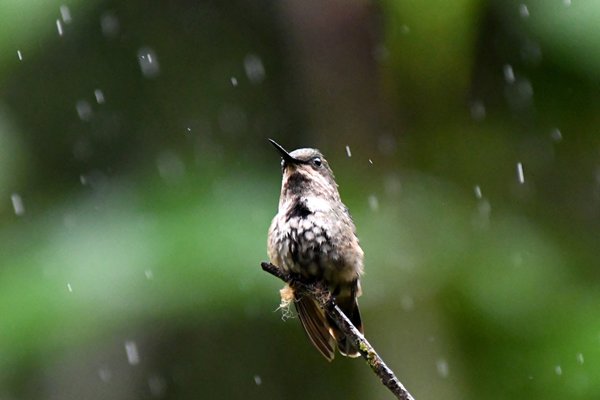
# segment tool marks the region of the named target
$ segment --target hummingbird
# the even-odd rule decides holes
[[[298,274],[309,282],[320,282],[326,285],[339,307],[362,334],[363,328],[357,299],[361,294],[360,277],[363,272],[364,253],[359,244],[355,226],[347,207],[342,203],[333,173],[327,161],[319,150],[311,148],[302,148],[289,152],[273,140],[268,139],[281,156],[282,180],[278,211],[273,219],[268,232],[268,253],[271,263],[289,272]],[[311,296],[298,296],[288,284],[281,290],[282,304],[294,304],[301,323],[311,342],[329,362],[334,359],[336,347],[343,356],[356,357],[360,355],[358,351]]]

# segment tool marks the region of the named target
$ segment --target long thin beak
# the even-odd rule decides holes
[[[295,158],[290,155],[283,147],[273,140],[269,138],[268,141],[277,149],[281,156],[283,160],[287,163],[294,164],[298,164],[302,163],[302,161]]]

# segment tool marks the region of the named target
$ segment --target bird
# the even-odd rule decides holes
[[[282,181],[277,214],[273,218],[268,232],[267,249],[271,263],[285,271],[297,274],[308,282],[323,283],[329,290],[340,309],[360,332],[364,333],[362,321],[357,299],[362,294],[360,278],[364,270],[364,253],[359,243],[355,226],[348,209],[341,200],[334,174],[327,161],[319,150],[312,148],[302,148],[289,152],[272,139],[268,139],[281,156]],[[329,362],[334,359],[336,348],[343,356],[358,357],[360,353],[313,298],[307,295],[298,295],[290,285],[286,284],[280,292],[283,305],[293,303],[302,326],[314,346]]]

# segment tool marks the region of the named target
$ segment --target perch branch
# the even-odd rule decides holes
[[[287,283],[300,295],[308,295],[314,298],[333,320],[337,326],[346,336],[359,351],[362,356],[383,384],[394,394],[397,399],[404,400],[415,400],[412,396],[397,378],[394,373],[384,362],[375,350],[335,303],[334,299],[324,285],[317,283],[308,283],[303,281],[301,277],[287,272],[280,268],[270,263],[262,262],[261,266],[264,271],[273,275]]]

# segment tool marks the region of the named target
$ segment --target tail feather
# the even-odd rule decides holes
[[[347,297],[340,297],[336,298],[337,305],[357,329],[362,333],[364,332],[359,307],[355,296],[352,295]],[[338,349],[342,355],[355,358],[361,356],[358,350],[336,326],[335,322],[327,315],[328,324],[332,327],[332,332],[337,342]]]
[[[313,344],[328,361],[332,361],[334,359],[336,343],[335,339],[331,335],[329,331],[329,324],[326,319],[325,313],[317,304],[314,300],[309,297],[305,296],[298,299],[294,303],[303,327],[309,338]]]

